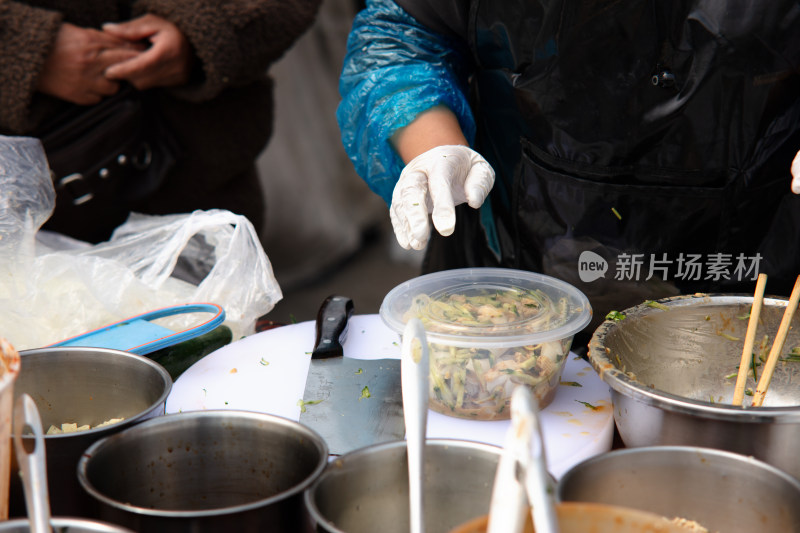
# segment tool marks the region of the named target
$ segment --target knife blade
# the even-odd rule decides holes
[[[341,455],[360,448],[381,442],[403,439],[405,431],[402,404],[399,359],[355,359],[344,356],[343,345],[347,335],[348,321],[354,310],[352,299],[342,296],[332,295],[324,300],[317,315],[315,347],[313,351],[299,420],[319,433],[327,443],[331,455]]]

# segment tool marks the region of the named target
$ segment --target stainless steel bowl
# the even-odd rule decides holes
[[[397,441],[362,448],[335,459],[305,495],[306,504],[320,533],[407,533],[409,529],[408,471],[405,441]],[[446,533],[458,525],[488,512],[496,469],[501,449],[490,445],[458,440],[432,439],[426,442],[423,486],[425,507],[424,516],[425,528],[428,533]]]
[[[800,457],[794,444],[800,441],[800,362],[780,362],[776,367],[763,407],[752,408],[731,406],[752,297],[736,295],[692,295],[660,300],[656,305],[645,303],[623,311],[627,318],[617,321],[607,320],[595,331],[589,346],[589,359],[603,380],[611,387],[615,421],[621,438],[627,447],[659,445],[688,445],[720,449],[754,456],[800,478]],[[785,309],[786,299],[765,298],[756,340],[768,334],[770,347]],[[800,345],[800,316],[796,313],[783,352]],[[750,371],[747,386],[754,390],[756,381]],[[749,397],[745,395],[745,406],[749,404]]]
[[[91,517],[91,501],[80,488],[76,472],[79,459],[85,450],[95,441],[120,431],[148,418],[164,414],[166,399],[171,390],[172,380],[165,369],[148,358],[121,351],[99,348],[59,347],[21,351],[21,370],[14,387],[14,395],[29,394],[36,403],[45,432],[52,425],[60,427],[62,423],[74,422],[78,424],[95,426],[111,419],[123,417],[124,421],[104,427],[73,433],[45,436],[45,443],[48,483],[52,514],[56,516]],[[26,516],[23,488],[18,475],[11,475],[10,517]],[[12,473],[17,471],[16,458],[13,457]]]
[[[253,532],[259,531],[301,533],[309,522],[303,504],[303,491],[320,475],[328,461],[328,447],[319,435],[303,425],[287,419],[262,413],[230,410],[210,410],[167,415],[147,421],[91,445],[79,462],[78,475],[81,486],[99,503],[98,516],[106,521],[123,525],[137,531],[210,533],[222,531]]]
[[[76,518],[52,518],[50,523],[55,533],[133,533],[133,531],[123,527],[93,520]],[[5,533],[28,533],[31,531],[30,522],[26,519],[21,518],[0,522],[0,532]]]
[[[574,466],[559,480],[558,489],[560,498],[565,501],[591,502],[629,507],[658,514],[667,517],[694,520],[712,532],[736,532],[785,533],[800,531],[800,481],[780,470],[754,458],[719,450],[680,446],[657,446],[617,450],[596,456]]]

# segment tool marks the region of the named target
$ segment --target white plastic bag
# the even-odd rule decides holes
[[[18,350],[40,347],[137,314],[172,305],[194,302],[218,303],[226,310],[226,325],[232,329],[234,339],[253,333],[257,319],[271,310],[283,296],[252,224],[245,217],[222,210],[197,211],[190,214],[155,216],[134,214],[116,230],[109,241],[95,245],[49,237],[36,244],[36,232],[52,210],[52,206],[25,205],[18,200],[10,208],[23,213],[2,218],[2,203],[0,207],[0,224],[0,331]],[[37,158],[35,151],[22,154],[8,146],[18,144],[15,138],[0,138],[0,197],[14,196],[23,180],[5,180],[6,160]],[[41,164],[15,165],[33,181],[32,170],[41,173]],[[184,316],[161,324],[176,330],[190,317]],[[47,213],[43,219],[30,213],[43,211]]]

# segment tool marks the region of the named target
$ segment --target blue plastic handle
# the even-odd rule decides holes
[[[48,345],[52,347],[66,346],[99,347],[117,349],[140,355],[145,355],[168,346],[173,345],[209,332],[221,324],[225,319],[225,311],[220,305],[207,303],[191,303],[159,309],[145,313]],[[198,325],[182,331],[176,332],[153,323],[152,320],[169,316],[195,312],[206,312],[213,313],[213,317]]]

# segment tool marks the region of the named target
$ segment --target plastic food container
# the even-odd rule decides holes
[[[430,409],[444,414],[474,420],[498,420],[510,418],[510,397],[515,386],[522,384],[532,387],[541,409],[546,407],[554,397],[574,335],[589,323],[592,312],[587,297],[575,287],[552,277],[520,270],[492,268],[471,268],[450,270],[421,276],[403,283],[389,292],[382,302],[380,315],[388,327],[400,334],[411,317],[418,317],[425,327],[430,349]]]

